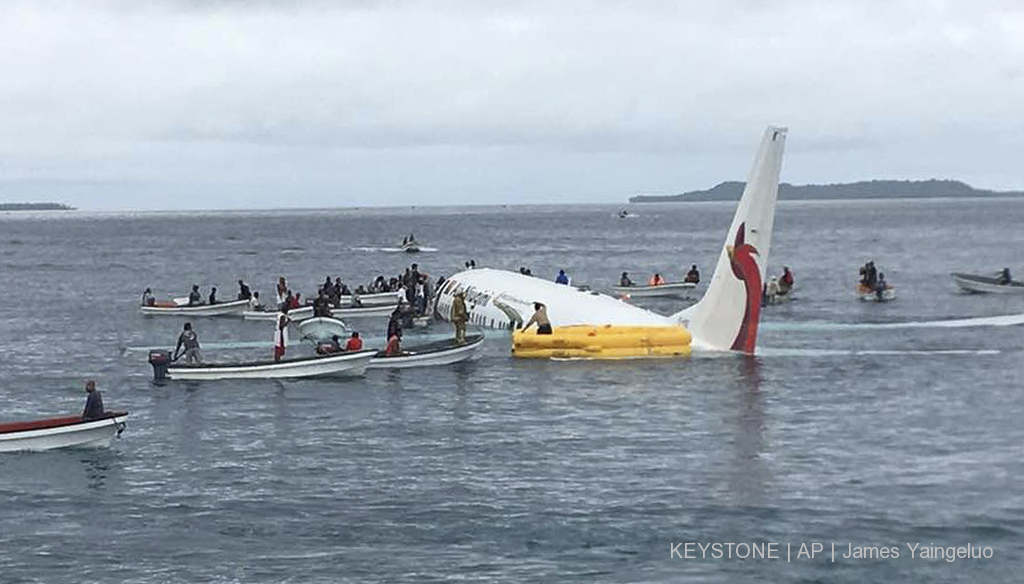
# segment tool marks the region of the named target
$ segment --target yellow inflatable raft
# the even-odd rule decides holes
[[[551,335],[538,335],[535,329],[513,332],[512,356],[519,358],[575,358],[608,359],[646,357],[667,357],[688,356],[690,352],[691,335],[687,329],[679,326],[617,326],[613,325],[595,326],[580,325],[554,328]]]

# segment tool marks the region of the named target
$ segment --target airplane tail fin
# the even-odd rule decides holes
[[[697,345],[712,349],[731,350],[753,353],[755,348],[761,302],[773,226],[783,151],[787,129],[769,126],[765,132],[707,291],[698,303],[672,316],[689,328]]]

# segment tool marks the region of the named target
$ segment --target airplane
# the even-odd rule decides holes
[[[670,316],[664,316],[601,293],[576,288],[509,271],[486,268],[469,269],[449,277],[439,288],[435,312],[443,319],[450,321],[452,302],[456,293],[463,291],[471,325],[497,329],[513,329],[521,325],[533,312],[533,302],[545,304],[552,327],[583,325],[685,326],[692,335],[692,347],[699,350],[734,351],[753,354],[755,350],[761,302],[773,226],[783,151],[787,128],[769,126],[765,131],[713,275],[705,294],[697,303]]]

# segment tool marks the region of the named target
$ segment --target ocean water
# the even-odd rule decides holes
[[[797,277],[796,301],[764,309],[758,357],[697,354],[686,360],[609,362],[518,362],[510,359],[508,334],[492,330],[478,360],[447,368],[370,373],[363,379],[152,384],[145,349],[172,345],[183,320],[138,315],[137,299],[147,285],[160,297],[184,294],[193,282],[231,296],[239,276],[269,296],[279,274],[307,294],[328,274],[352,284],[399,272],[413,260],[434,277],[458,271],[465,261],[552,277],[563,267],[576,282],[606,289],[624,269],[642,280],[654,271],[677,278],[694,262],[708,279],[734,209],[728,202],[632,206],[635,217],[620,220],[611,206],[421,208],[209,213],[0,213],[0,323],[0,422],[81,411],[84,379],[96,378],[108,408],[131,410],[127,431],[109,450],[0,455],[0,582],[418,582],[442,580],[485,582],[1017,582],[1024,555],[1024,406],[1021,326],[920,327],[916,323],[1024,313],[1024,298],[959,294],[948,272],[993,272],[1005,266],[1021,274],[1019,227],[1024,199],[952,200],[780,203],[769,271],[790,265]],[[209,360],[270,355],[271,324],[228,319],[194,320]],[[779,543],[779,559],[671,557],[671,545],[683,543]],[[853,294],[859,265],[873,258],[900,294],[892,304],[861,303]],[[908,545],[989,547],[992,558],[949,561],[910,557]],[[842,558],[849,546],[898,547],[899,559]],[[410,232],[435,251],[412,257],[390,251]],[[377,345],[386,323],[379,320],[352,323]],[[796,557],[800,545],[824,544],[814,558]],[[668,300],[650,306],[667,314],[686,303]],[[450,334],[445,325],[434,325],[421,339]]]

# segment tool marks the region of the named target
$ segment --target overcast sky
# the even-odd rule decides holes
[[[674,193],[745,178],[764,125],[779,124],[790,127],[783,177],[788,182],[832,182],[876,178],[957,178],[987,188],[1024,189],[1024,4],[1013,1],[796,0],[626,1],[244,2],[120,2],[5,0],[0,5],[0,201],[55,200],[90,209],[243,208],[466,203],[621,202],[635,193]]]

